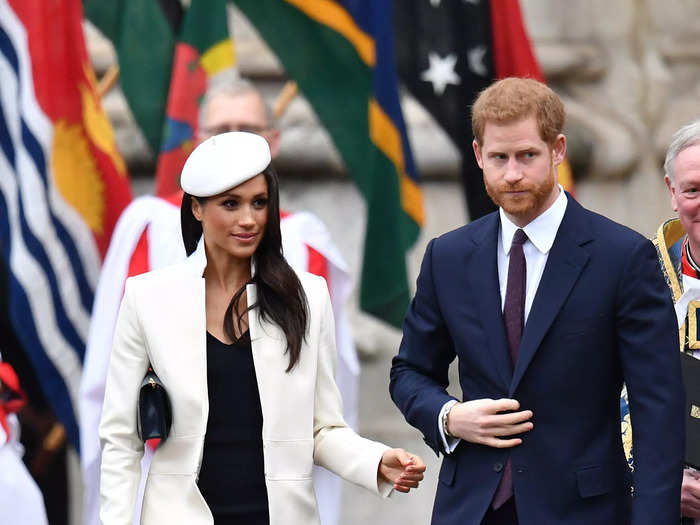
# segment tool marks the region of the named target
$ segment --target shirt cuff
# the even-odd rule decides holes
[[[461,440],[458,438],[447,436],[443,427],[443,416],[449,411],[451,407],[459,402],[453,399],[446,402],[441,409],[438,415],[437,424],[443,447],[445,454],[449,454],[453,452]]]

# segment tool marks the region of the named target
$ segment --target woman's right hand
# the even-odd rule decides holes
[[[419,484],[423,479],[426,466],[419,456],[411,454],[400,448],[388,449],[383,455],[378,470],[378,478],[393,484],[393,488],[397,491],[407,493],[413,488],[417,488]]]

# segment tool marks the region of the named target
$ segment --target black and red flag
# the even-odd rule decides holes
[[[395,11],[397,60],[401,80],[414,97],[427,109],[460,151],[462,158],[462,178],[469,215],[472,220],[496,209],[485,191],[481,172],[473,155],[470,108],[477,94],[494,80],[511,76],[528,77],[545,81],[533,51],[523,23],[518,0],[403,0]],[[572,190],[571,174],[567,164],[559,169],[559,180],[566,189]]]

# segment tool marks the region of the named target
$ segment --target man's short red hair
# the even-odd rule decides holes
[[[487,122],[506,123],[514,122],[531,116],[535,116],[541,139],[549,144],[553,143],[558,135],[562,133],[565,121],[565,113],[563,103],[557,94],[544,84],[533,79],[512,77],[500,80],[494,83],[480,93],[472,108],[472,128],[474,137],[479,145],[483,145],[484,130]]]

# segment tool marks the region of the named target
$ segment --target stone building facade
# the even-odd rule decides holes
[[[521,0],[524,18],[547,80],[566,101],[570,158],[577,178],[576,195],[582,203],[651,237],[659,223],[672,213],[663,180],[662,167],[664,152],[675,129],[700,116],[700,3],[690,0],[632,0],[569,2],[558,0]],[[278,123],[283,133],[278,167],[283,176],[283,203],[288,209],[310,209],[323,219],[352,268],[359,273],[365,209],[361,198],[344,171],[343,164],[326,131],[319,124],[309,104],[300,95],[294,99]],[[409,257],[411,275],[416,276],[425,244],[432,236],[465,223],[465,213],[458,178],[459,154],[429,116],[410,96],[404,96],[403,105],[416,160],[424,181],[427,221],[422,235]],[[270,102],[276,99],[286,80],[282,67],[249,23],[232,7],[230,21],[236,44],[241,74],[255,81]],[[104,103],[115,127],[118,143],[128,162],[139,193],[151,191],[154,158],[136,126],[118,86],[105,96]],[[397,345],[398,331],[386,328],[352,308],[359,346],[369,354]],[[90,52],[98,75],[116,60],[112,47],[86,23]]]

